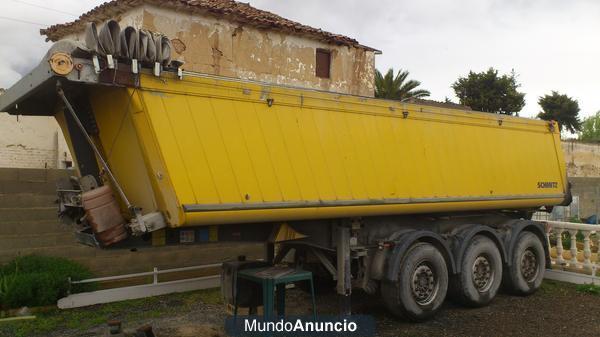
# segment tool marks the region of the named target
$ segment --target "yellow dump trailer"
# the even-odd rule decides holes
[[[164,211],[172,227],[233,223],[261,222],[492,209],[522,209],[563,203],[566,192],[566,174],[560,144],[560,134],[555,123],[476,112],[448,109],[259,84],[199,75],[178,79],[175,75],[156,76],[141,74],[139,86],[134,88],[100,87],[89,90],[94,114],[100,130],[99,139],[110,166],[133,202],[145,209]]]
[[[12,114],[55,115],[77,161],[78,177],[59,186],[61,218],[76,225],[81,241],[101,246],[120,247],[129,244],[170,244],[225,240],[256,240],[268,242],[267,261],[278,263],[292,250],[305,269],[317,264],[325,267],[312,269],[337,279],[337,292],[346,297],[354,286],[376,294],[379,286],[391,311],[415,319],[424,319],[436,311],[444,300],[449,281],[454,283],[458,298],[471,305],[485,305],[495,296],[504,272],[509,288],[524,295],[539,288],[548,254],[544,226],[529,219],[534,211],[569,202],[569,192],[557,123],[435,106],[413,104],[232,79],[182,71],[177,65],[122,59],[117,61],[72,42],[58,41],[38,67],[0,97],[0,108]],[[279,254],[274,256],[274,244],[280,244]]]

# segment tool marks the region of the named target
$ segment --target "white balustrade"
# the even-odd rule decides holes
[[[584,244],[583,254],[584,258],[584,265],[587,269],[592,267],[591,260],[592,253],[591,250],[590,237],[592,232],[588,230],[584,230],[586,231],[582,231],[584,238],[583,240]]]
[[[553,268],[563,269],[568,271],[588,274],[595,277],[600,268],[600,226],[576,223],[553,221],[542,221],[546,227],[546,235],[549,249],[556,251],[556,257],[551,257]],[[565,248],[562,241],[563,235],[566,231],[570,239],[570,246],[567,252],[570,253],[570,258],[564,259]],[[580,242],[583,246],[582,251],[578,247],[577,236],[580,232],[583,238]],[[578,252],[582,252],[582,259],[578,259]],[[592,249],[592,244],[595,244],[595,255]],[[592,235],[595,236],[595,243],[592,243]],[[556,240],[551,240],[552,236]]]

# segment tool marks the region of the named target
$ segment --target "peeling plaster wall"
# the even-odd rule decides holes
[[[600,177],[600,144],[594,143],[586,143],[575,141],[563,141],[562,144],[563,151],[567,168],[568,177]]]
[[[176,51],[174,58],[184,61],[186,70],[232,77],[251,79],[280,84],[285,84],[337,92],[368,96],[373,96],[374,66],[374,53],[351,47],[326,44],[306,37],[291,35],[274,31],[264,30],[206,16],[176,12],[172,10],[145,5],[142,26],[150,30],[160,32],[175,40]],[[316,48],[328,49],[332,51],[331,79],[323,79],[315,76]]]
[[[65,168],[65,161],[73,161],[60,128],[53,117],[33,116],[12,116],[5,113],[0,113],[0,167],[27,168]]]
[[[172,40],[175,49],[173,58],[185,62],[184,68],[191,71],[282,84],[364,96],[374,96],[374,80],[375,58],[374,52],[356,48],[323,43],[310,38],[264,29],[260,29],[215,18],[211,16],[180,12],[151,5],[143,5],[115,18],[123,27],[127,25],[163,33]],[[330,76],[327,80],[315,76],[316,48],[330,49],[332,55]],[[83,39],[83,32],[76,37],[69,38]]]
[[[562,147],[567,168],[567,174],[572,185],[572,194],[579,197],[579,214],[581,218],[586,218],[595,214],[600,214],[600,144],[596,143],[585,143],[573,140],[562,140]]]

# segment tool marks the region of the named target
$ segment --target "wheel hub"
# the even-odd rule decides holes
[[[538,270],[537,255],[530,249],[526,249],[521,258],[521,263],[520,263],[522,275],[527,282],[532,282],[536,278],[539,271]]]
[[[426,263],[421,263],[413,271],[411,288],[413,296],[419,305],[426,305],[432,302],[437,294],[438,288],[438,284],[436,276],[432,268]]]
[[[485,292],[490,289],[494,279],[494,274],[491,267],[489,260],[486,256],[480,255],[475,260],[473,264],[472,271],[472,277],[473,283],[476,289],[480,292]]]

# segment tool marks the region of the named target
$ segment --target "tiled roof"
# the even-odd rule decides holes
[[[247,3],[243,3],[232,0],[112,0],[96,7],[72,22],[54,25],[40,31],[41,35],[47,35],[47,40],[56,41],[69,34],[82,31],[86,23],[92,21],[98,23],[117,16],[137,6],[147,3],[166,8],[202,14],[206,14],[261,28],[283,31],[293,34],[308,36],[324,42],[350,46],[375,51],[375,49],[361,45],[354,39],[341,35],[328,32],[292,21],[270,12],[254,8]]]

